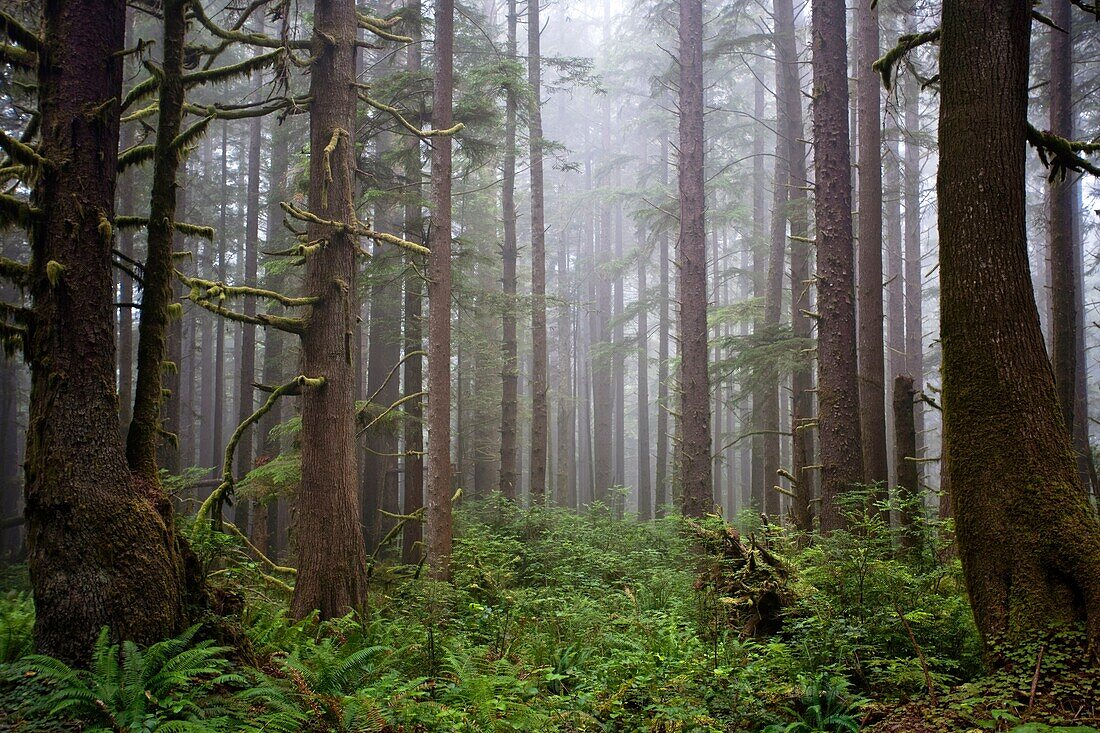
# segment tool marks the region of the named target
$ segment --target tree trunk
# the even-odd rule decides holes
[[[851,173],[849,139],[847,61],[845,6],[843,0],[812,0],[813,52],[813,132],[815,144],[815,217],[817,226],[816,247],[818,255],[817,280],[820,318],[818,322],[819,434],[822,471],[821,498],[821,531],[828,532],[843,525],[836,498],[863,479],[860,422],[860,400],[856,358],[856,328],[852,246]]]
[[[424,504],[423,419],[423,399],[418,397],[405,403],[404,512],[409,516],[423,509]],[[422,350],[422,314],[423,282],[417,268],[409,266],[405,282],[405,338],[404,351],[406,358],[403,367],[403,385],[406,396],[418,393],[423,390],[423,358],[419,356],[408,358],[413,352]],[[406,173],[410,186],[410,196],[405,208],[405,239],[417,243],[424,243],[424,219],[420,201],[422,194],[422,164],[420,139],[409,138],[410,158]],[[406,522],[402,537],[402,558],[405,563],[418,563],[423,555],[422,547],[423,521]],[[409,15],[417,22],[414,28],[414,42],[407,47],[407,67],[410,74],[415,75],[421,71],[420,29],[421,9],[420,0],[407,0]],[[422,97],[418,99],[418,120],[424,117],[424,101]],[[416,255],[409,253],[410,266]]]
[[[882,81],[871,66],[879,55],[878,11],[871,2],[859,2],[856,9],[858,125],[858,289],[857,293],[859,394],[864,480],[867,484],[885,484],[889,477],[886,436],[882,243],[882,155],[880,98]],[[878,498],[884,498],[884,491],[879,491]]]
[[[637,275],[638,281],[637,296],[641,306],[638,311],[637,340],[638,374],[637,378],[638,400],[637,406],[638,422],[638,474],[637,480],[638,502],[638,518],[642,521],[648,521],[653,518],[653,502],[651,476],[650,411],[649,388],[649,310],[650,306],[647,270],[652,252],[647,245],[644,226],[639,223],[636,238],[639,249]],[[642,161],[647,160],[643,150]]]
[[[702,0],[681,0],[679,7],[679,60],[680,72],[679,95],[679,149],[680,235],[678,247],[679,281],[679,343],[681,377],[680,444],[682,505],[684,516],[699,517],[712,510],[710,392],[708,369],[706,247],[704,184],[703,74],[702,63],[703,39]]]
[[[811,248],[806,240],[809,232],[806,157],[802,109],[802,94],[792,0],[776,0],[774,9],[776,29],[776,52],[782,83],[779,87],[780,120],[778,128],[786,146],[785,153],[788,165],[787,214],[790,225],[790,257],[791,319],[793,336],[808,343],[813,339],[813,327],[807,312],[811,310],[810,283]],[[792,373],[792,430],[791,475],[795,477],[791,513],[794,525],[802,531],[810,531],[812,527],[814,490],[814,475],[804,469],[813,462],[813,382],[812,365],[808,359],[798,359]]]
[[[764,294],[764,309],[762,327],[755,335],[766,344],[779,338],[784,280],[785,254],[787,235],[787,208],[790,183],[788,158],[790,150],[782,130],[777,127],[773,189],[772,220]],[[761,398],[760,415],[763,449],[763,491],[764,499],[761,509],[771,520],[778,523],[781,519],[781,494],[773,488],[777,482],[781,462],[780,386],[778,364],[773,361],[760,368],[758,392]],[[775,65],[777,101],[783,99],[787,82],[783,64],[777,61]]]
[[[434,140],[431,171],[431,202],[430,254],[428,261],[429,335],[428,390],[428,426],[427,549],[432,578],[449,580],[452,537],[451,497],[450,425],[451,298],[452,286],[451,259],[451,184],[452,154],[450,137]],[[445,129],[451,126],[453,85],[454,0],[437,0],[435,8],[435,36],[434,49],[435,71],[432,120],[434,129]]]
[[[541,65],[540,42],[541,26],[538,2],[528,2],[528,82],[532,93],[529,117],[531,200],[532,313],[532,414],[530,468],[530,492],[532,505],[545,501],[548,438],[547,371],[547,339],[545,293],[545,228],[543,169],[543,138],[541,108]]]
[[[1025,171],[1031,5],[1024,0],[946,0],[943,11],[941,53],[940,167],[938,181],[945,446],[959,552],[977,625],[987,645],[1006,636],[1009,643],[1030,640],[1068,622],[1086,622],[1091,644],[1100,643],[1100,525],[1079,486],[1074,453],[1058,404],[1054,378],[1045,350],[1029,271],[1026,228]],[[989,645],[994,665],[1002,660]]]
[[[923,318],[923,293],[921,245],[921,217],[920,194],[921,190],[920,151],[918,139],[920,125],[919,106],[919,81],[907,74],[903,79],[904,117],[906,130],[903,184],[904,188],[904,273],[905,295],[905,372],[914,379],[914,390],[920,394],[924,387]],[[924,402],[918,400],[914,406],[918,456],[924,456]],[[921,482],[922,464],[916,463],[918,486]],[[915,25],[907,26],[907,32],[915,31]]]
[[[573,368],[574,336],[572,324],[574,296],[569,284],[569,253],[568,238],[560,242],[559,251],[557,284],[559,301],[558,322],[558,397],[556,473],[557,471],[556,505],[570,509],[577,508],[576,452],[577,447]]]
[[[505,497],[514,500],[516,496],[516,439],[518,419],[518,351],[516,329],[518,303],[516,299],[517,263],[518,254],[517,245],[515,190],[516,166],[516,95],[510,86],[506,93],[505,146],[503,164],[502,210],[504,235],[503,248],[503,284],[504,302],[503,317],[502,374],[503,382],[502,401],[500,490]],[[516,0],[508,0],[508,27],[507,56],[510,61],[516,60],[517,38],[517,19]]]
[[[148,644],[176,633],[184,621],[181,568],[171,523],[171,508],[157,484],[130,472],[118,427],[110,224],[114,217],[125,15],[122,1],[55,0],[45,7],[38,82],[42,134],[39,153],[54,166],[42,170],[32,201],[43,213],[31,232],[33,263],[28,286],[35,312],[26,345],[32,372],[30,419],[27,439],[25,505],[30,576],[36,605],[35,638],[38,651],[70,662],[85,663],[101,627],[110,627],[112,639],[129,639]]]
[[[774,479],[776,465],[769,476],[766,465],[765,454],[766,408],[769,401],[766,386],[769,381],[764,369],[758,367],[753,370],[751,380],[751,479],[750,498],[755,512],[765,512],[765,498]],[[759,300],[766,296],[767,264],[765,257],[765,230],[767,213],[765,167],[765,135],[761,129],[753,137],[753,195],[751,255],[751,271],[752,297]],[[765,112],[764,84],[757,79],[754,88],[754,119],[762,122]],[[764,333],[763,308],[759,308],[753,313],[752,334],[758,336]]]
[[[302,336],[302,374],[311,379],[324,379],[320,385],[305,387],[301,399],[301,482],[296,499],[294,538],[298,553],[298,574],[291,609],[297,619],[317,610],[322,620],[342,615],[366,602],[366,557],[358,513],[354,389],[355,378],[354,329],[358,311],[355,287],[357,244],[349,230],[328,224],[311,223],[308,228],[309,241],[325,240],[326,245],[306,258],[306,289],[310,295],[321,299],[311,307]],[[315,5],[310,84],[310,212],[322,220],[348,224],[355,221],[353,147],[356,113],[355,66],[357,27],[354,0],[318,0]]]
[[[665,515],[665,509],[670,500],[668,468],[668,442],[669,426],[668,415],[671,404],[669,397],[669,342],[670,338],[669,257],[669,236],[666,228],[662,228],[658,238],[659,274],[658,309],[658,381],[657,441],[656,454],[654,516],[659,519]],[[660,157],[660,172],[662,189],[666,191],[669,183],[668,167],[669,156],[668,135],[661,139]]]
[[[921,507],[921,491],[918,483],[915,421],[914,420],[914,406],[917,398],[913,388],[913,379],[907,375],[899,374],[894,378],[893,397],[896,479],[897,497],[901,506],[899,516],[902,528],[901,545],[904,551],[914,551],[920,548],[919,523],[923,513]]]

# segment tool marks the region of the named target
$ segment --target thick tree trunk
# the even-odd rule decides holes
[[[681,0],[679,27],[679,149],[680,235],[678,247],[679,281],[679,349],[681,357],[680,466],[683,514],[690,517],[698,517],[712,510],[710,392],[708,369],[706,247],[704,184],[703,74],[702,63],[703,37],[702,0]]]
[[[432,578],[449,580],[452,539],[450,435],[451,323],[451,186],[452,154],[450,138],[445,137],[434,141],[431,171],[431,196],[432,204],[430,238],[431,254],[428,259],[428,296],[429,300],[428,421],[427,534],[427,552]],[[432,120],[434,129],[450,128],[452,117],[454,19],[454,0],[438,0],[435,9],[435,34],[434,49],[435,71]]]
[[[882,154],[880,98],[882,81],[871,66],[879,55],[878,10],[869,2],[859,2],[856,11],[857,40],[858,168],[858,351],[859,391],[864,480],[869,484],[885,484],[889,476],[887,457],[885,391],[882,237]]]
[[[821,501],[821,530],[827,532],[843,526],[836,498],[863,479],[859,387],[857,373],[851,202],[851,173],[849,139],[846,25],[844,0],[812,0],[813,52],[813,132],[815,144],[815,217],[817,226],[816,247],[818,255],[817,279],[820,317],[818,323],[819,433],[822,470]]]
[[[149,643],[176,633],[184,621],[181,568],[171,525],[171,509],[157,484],[130,472],[118,430],[110,224],[113,220],[118,145],[125,7],[121,1],[55,0],[46,4],[38,81],[42,136],[39,153],[54,166],[43,170],[32,199],[43,214],[31,233],[33,256],[28,290],[33,298],[34,316],[27,342],[32,381],[26,464],[25,515],[28,534],[28,559],[36,609],[35,634],[38,652],[84,664],[101,627],[109,626],[113,638]]]
[[[1086,622],[1091,643],[1100,643],[1100,525],[1079,487],[1074,452],[1058,404],[1054,378],[1045,350],[1029,272],[1026,227],[1025,170],[1031,4],[1023,0],[946,0],[943,11],[941,53],[940,167],[938,181],[945,446],[959,552],[977,625],[987,645],[1005,636],[1010,643],[1033,639],[1067,622]]]
[[[529,123],[531,198],[532,315],[532,414],[530,467],[530,492],[532,505],[545,501],[548,440],[547,336],[545,294],[545,226],[543,172],[543,138],[541,108],[541,63],[540,42],[541,26],[538,2],[528,2],[528,80],[532,96],[528,115]]]
[[[516,300],[517,262],[517,214],[515,202],[516,158],[516,122],[517,102],[515,92],[510,87],[506,93],[505,146],[503,164],[502,210],[504,235],[503,248],[503,282],[504,304],[503,314],[502,377],[503,381],[502,402],[500,491],[508,498],[514,500],[516,496],[516,439],[518,419],[518,352],[516,328],[518,305]],[[515,0],[508,0],[508,30],[507,55],[510,60],[516,60],[518,18]]]
[[[328,224],[311,223],[308,228],[309,241],[325,240],[326,245],[306,258],[306,291],[320,300],[311,307],[302,336],[302,374],[311,379],[324,379],[321,385],[305,388],[301,400],[301,483],[296,498],[294,537],[298,555],[298,574],[291,609],[297,619],[317,610],[322,618],[332,618],[362,605],[366,599],[366,557],[358,513],[354,397],[355,372],[354,331],[358,308],[355,288],[357,244],[349,230]],[[353,134],[356,116],[355,64],[357,27],[354,0],[318,0],[315,5],[310,84],[310,212],[322,220],[348,224],[356,220],[353,192]]]

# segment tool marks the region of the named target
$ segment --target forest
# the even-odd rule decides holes
[[[1100,2],[1092,0],[15,0],[0,1],[0,731],[383,733],[513,731],[711,733],[1100,733],[1100,398]]]

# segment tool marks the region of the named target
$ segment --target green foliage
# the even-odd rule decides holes
[[[10,591],[0,598],[0,665],[5,665],[16,661],[32,651],[33,645],[34,606],[29,594],[24,592]]]
[[[785,724],[773,724],[764,729],[764,733],[856,733],[859,729],[858,712],[868,701],[851,694],[849,682],[844,678],[821,673],[816,678],[800,678],[801,693],[796,706],[785,709],[795,720]]]

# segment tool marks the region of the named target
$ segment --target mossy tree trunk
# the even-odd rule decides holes
[[[309,241],[323,240],[323,246],[307,258],[306,287],[308,294],[321,300],[312,306],[302,335],[302,372],[309,378],[323,378],[323,385],[303,390],[301,442],[302,478],[296,501],[294,536],[298,557],[298,575],[291,611],[298,619],[317,609],[322,619],[338,616],[365,603],[367,583],[366,558],[357,502],[357,450],[355,444],[354,388],[355,384],[356,266],[357,241],[347,227],[355,222],[353,146],[356,112],[355,64],[357,24],[354,0],[319,0],[315,3],[310,92],[310,179],[309,202],[311,213],[320,219],[345,225],[310,223],[308,234]]]
[[[503,275],[502,284],[504,299],[502,326],[503,333],[502,354],[503,359],[502,380],[501,462],[499,488],[505,497],[514,500],[516,496],[516,439],[518,423],[518,371],[517,320],[518,304],[516,300],[517,284],[517,213],[515,204],[517,103],[515,91],[510,87],[506,90],[505,109],[505,136],[503,161],[502,213],[503,219]],[[518,22],[516,0],[507,0],[507,43],[506,50],[509,61],[515,62],[517,51],[517,28]]]
[[[1031,638],[1066,622],[1086,622],[1092,643],[1100,642],[1100,525],[1079,488],[1075,457],[1057,400],[1054,377],[1044,346],[1027,257],[1025,170],[1031,4],[1025,0],[946,0],[943,11],[941,53],[940,169],[938,178],[945,447],[959,551],[977,624],[987,645],[1006,635],[1010,642]]]
[[[42,213],[31,234],[33,262],[29,285],[34,311],[27,346],[32,375],[25,490],[30,572],[36,607],[35,633],[38,651],[83,664],[101,627],[108,626],[113,637],[148,643],[176,633],[184,620],[180,563],[160,487],[131,472],[118,429],[111,252],[118,146],[125,8],[122,1],[52,0],[44,4],[44,26],[38,78],[42,136],[40,154],[53,164],[43,171],[32,200]]]

